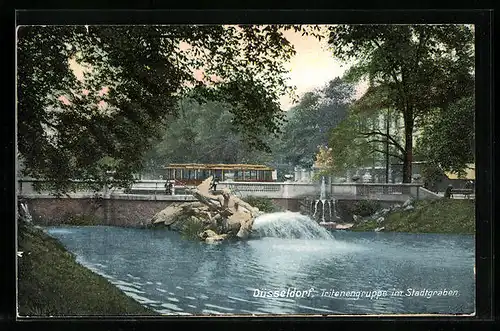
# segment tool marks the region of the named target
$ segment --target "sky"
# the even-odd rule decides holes
[[[319,87],[323,86],[329,81],[343,74],[347,68],[346,65],[336,60],[327,48],[327,40],[325,39],[318,41],[316,37],[304,36],[292,30],[284,31],[285,37],[293,44],[296,51],[295,55],[290,62],[286,64],[286,68],[289,70],[290,84],[296,86],[296,92],[299,97],[305,93]],[[292,105],[290,98],[285,96],[279,100],[283,110],[288,110]]]
[[[320,88],[328,82],[336,77],[342,76],[349,66],[335,59],[328,49],[326,38],[320,41],[316,38],[311,36],[303,36],[299,33],[292,30],[284,31],[284,35],[294,46],[296,53],[289,62],[285,64],[285,68],[289,71],[288,77],[290,78],[289,84],[297,87],[296,92],[299,97],[306,92],[314,90],[316,88]],[[281,109],[288,110],[293,106],[292,101],[287,95],[280,98]],[[70,61],[70,65],[75,72],[75,75],[80,78],[83,76],[82,69],[75,61]],[[362,84],[357,89],[357,98],[366,90],[366,86]]]

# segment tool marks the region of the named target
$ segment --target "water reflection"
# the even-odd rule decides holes
[[[227,314],[300,313],[361,314],[408,313],[472,313],[474,309],[474,238],[470,236],[335,232],[333,239],[309,239],[263,238],[240,242],[227,242],[217,245],[209,245],[183,239],[176,233],[165,230],[130,229],[109,227],[49,227],[49,233],[58,238],[78,256],[78,261],[107,278],[136,300],[160,312],[169,314],[202,313]],[[405,291],[409,288],[435,290],[444,289],[459,290],[459,297],[383,297],[376,299],[320,296],[322,290],[348,291],[397,290]],[[316,296],[307,298],[254,297],[254,289],[283,290],[290,288],[305,290],[313,287],[317,290]]]

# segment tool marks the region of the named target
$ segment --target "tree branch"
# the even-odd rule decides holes
[[[377,149],[374,148],[370,153],[371,154],[375,153],[376,152],[382,153],[382,154],[391,156],[396,158],[402,161],[404,161],[404,159],[401,155],[397,155],[392,153],[388,153],[385,151]]]
[[[366,132],[360,133],[365,136],[370,136],[377,135],[382,136],[390,140],[391,144],[392,145],[398,148],[401,152],[403,154],[405,153],[405,149],[390,135],[387,135],[387,134],[380,131],[369,131],[371,132]]]
[[[368,143],[378,143],[376,142],[387,144],[387,143],[393,146],[398,147],[393,142],[388,140],[372,139],[373,140],[369,140]]]

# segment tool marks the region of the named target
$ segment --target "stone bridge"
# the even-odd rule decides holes
[[[324,191],[326,199],[347,200],[371,200],[403,202],[409,198],[420,199],[437,199],[438,195],[424,188],[421,184],[409,183],[334,183],[325,186]],[[282,182],[221,182],[216,189],[228,188],[241,197],[253,196],[258,197],[265,197],[275,199],[295,199],[320,197],[321,193],[320,185],[312,183]],[[104,196],[111,196],[134,199],[133,196],[144,194],[153,196],[158,198],[165,195],[165,180],[140,180],[133,184],[129,190],[119,189],[104,189],[98,193]],[[42,194],[47,195],[47,192],[34,192],[33,183],[40,180],[28,179],[18,180],[18,193],[27,196],[38,196]],[[190,196],[185,193],[186,187],[174,187],[174,200],[190,200]],[[93,192],[80,191],[69,195],[72,196],[87,195]]]
[[[185,187],[176,187],[173,195],[165,195],[164,181],[138,181],[128,190],[119,189],[103,190],[99,192],[82,191],[71,193],[62,197],[57,197],[47,192],[35,192],[32,184],[37,180],[20,180],[17,187],[18,197],[25,199],[29,207],[38,223],[48,225],[56,225],[62,223],[70,216],[84,216],[98,219],[97,224],[120,226],[145,226],[154,214],[171,204],[177,202],[197,201],[193,196],[185,193]],[[325,198],[348,202],[358,200],[377,200],[387,204],[401,203],[412,197],[416,199],[435,199],[440,197],[416,184],[376,184],[368,183],[358,184],[345,183],[339,184],[325,185]],[[306,199],[312,200],[319,199],[322,190],[318,185],[305,183],[281,182],[265,183],[233,182],[221,182],[216,189],[229,188],[242,198],[250,196],[271,198],[275,203],[290,211],[300,211],[301,203]]]

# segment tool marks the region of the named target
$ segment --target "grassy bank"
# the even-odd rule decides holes
[[[402,210],[394,211],[390,213],[385,217],[385,221],[380,224],[373,220],[353,226],[350,230],[357,231],[373,231],[375,228],[383,226],[385,232],[433,233],[475,234],[475,200],[440,199],[438,200],[430,200],[418,201],[414,203],[414,209],[406,211]]]
[[[32,226],[20,225],[19,229],[18,250],[23,252],[22,257],[18,258],[18,286],[19,314],[23,316],[45,316],[49,315],[56,316],[79,315],[122,315],[131,314],[152,315],[157,313],[145,307],[126,295],[103,277],[94,273],[76,262],[74,256],[64,248],[59,241],[49,236],[42,231]]]

